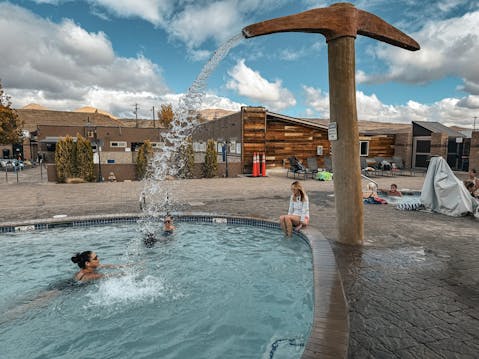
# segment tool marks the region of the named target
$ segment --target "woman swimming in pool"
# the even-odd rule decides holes
[[[104,274],[96,272],[98,268],[117,268],[121,266],[115,265],[101,265],[99,259],[98,255],[94,252],[90,251],[85,251],[81,253],[77,253],[74,257],[71,258],[72,262],[76,263],[80,267],[80,271],[75,274],[74,278],[80,282],[84,282],[101,278],[105,276]]]

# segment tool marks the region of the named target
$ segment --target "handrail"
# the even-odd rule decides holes
[[[374,182],[372,183],[376,184],[377,187],[379,187],[379,184],[370,178],[363,174],[361,174],[361,178],[362,176],[363,178],[368,180],[369,181]]]

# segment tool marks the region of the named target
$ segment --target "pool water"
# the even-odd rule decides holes
[[[396,205],[403,204],[409,204],[420,203],[420,194],[402,194],[404,195],[400,197],[398,196],[390,196],[386,194],[388,193],[383,192],[379,192],[379,196],[384,199],[388,202],[388,204]]]
[[[4,234],[0,236],[0,249],[4,259],[0,263],[0,314],[0,349],[2,358],[89,358],[269,358],[275,343],[286,343],[285,339],[293,339],[297,343],[305,342],[309,335],[313,311],[313,279],[310,248],[301,238],[285,239],[279,230],[245,226],[178,223],[175,234],[149,248],[145,247],[136,225],[122,224],[100,227],[68,228],[26,233]],[[74,285],[58,290],[79,268],[69,260],[74,252],[94,249],[103,263],[131,263],[123,274],[88,284]],[[304,347],[280,344],[274,352],[274,358],[300,358]],[[110,273],[118,273],[120,269],[110,269]]]

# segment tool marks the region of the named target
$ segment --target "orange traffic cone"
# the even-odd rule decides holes
[[[256,155],[255,166],[256,164],[256,177],[260,176],[260,167],[259,152],[257,152]]]
[[[262,167],[262,176],[265,177],[266,175],[266,165],[265,152],[263,152]]]
[[[255,173],[256,173],[255,177],[258,177],[259,175],[259,152],[256,152],[256,158],[255,163],[256,169]]]
[[[256,152],[254,152],[253,157],[252,175],[254,177],[258,176],[257,175],[256,157]]]

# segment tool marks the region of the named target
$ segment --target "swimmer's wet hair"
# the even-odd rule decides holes
[[[77,253],[74,257],[71,257],[71,261],[74,263],[78,264],[79,267],[83,269],[85,268],[85,264],[90,261],[90,259],[92,251],[85,251],[81,253]]]

